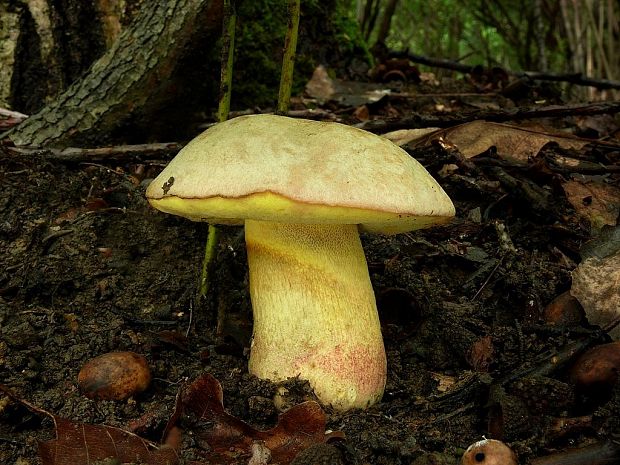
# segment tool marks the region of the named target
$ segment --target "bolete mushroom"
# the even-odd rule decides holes
[[[308,381],[321,401],[339,410],[368,407],[382,397],[386,378],[386,359],[374,295],[358,230],[389,234],[403,232],[449,221],[455,212],[452,202],[439,185],[419,163],[398,146],[374,134],[341,124],[269,115],[252,115],[239,117],[213,126],[185,146],[147,189],[148,200],[156,209],[198,221],[244,225],[249,268],[250,294],[255,319],[248,370],[259,377],[277,382],[297,376]]]

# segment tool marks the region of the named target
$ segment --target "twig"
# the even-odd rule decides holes
[[[189,336],[193,322],[193,300],[190,299],[189,304],[189,319],[185,335],[186,339]]]
[[[219,229],[209,222],[209,227],[208,234],[202,266],[201,273],[201,278],[199,292],[199,298],[205,297],[209,289],[209,273],[208,273],[210,265],[214,258],[216,253],[216,249],[219,238]]]
[[[531,460],[529,465],[593,465],[616,464],[620,462],[620,443],[613,441],[607,441],[576,449],[571,449]]]
[[[28,115],[15,111],[6,109],[4,108],[0,108],[0,116],[18,119],[22,120],[28,118]]]
[[[439,416],[430,421],[429,424],[435,424],[439,423],[444,422],[453,418],[461,415],[470,410],[474,409],[477,405],[473,402],[470,402],[445,414]]]
[[[14,156],[41,156],[47,159],[62,162],[86,162],[107,161],[111,160],[118,161],[132,161],[136,162],[141,161],[172,158],[181,149],[183,145],[177,142],[172,142],[168,143],[162,143],[127,145],[111,147],[89,148],[84,148],[70,147],[63,149],[57,149],[44,147],[22,146],[13,147],[7,146],[2,148],[5,153]]]
[[[449,115],[422,115],[416,114],[408,117],[391,120],[368,120],[355,126],[372,132],[386,132],[391,130],[430,127],[446,128],[477,120],[483,120],[497,122],[502,122],[526,119],[607,114],[614,114],[620,112],[620,101],[587,104],[574,104],[561,106],[557,105],[529,108],[520,108],[501,110],[478,110],[455,116]]]
[[[572,84],[595,87],[599,89],[620,89],[620,81],[600,79],[595,79],[589,76],[585,76],[581,73],[557,73],[526,71],[517,71],[503,70],[508,74],[520,78],[528,78],[534,80],[542,80],[568,82]],[[401,52],[391,51],[388,56],[396,58],[407,58],[413,62],[430,66],[448,69],[459,72],[466,73],[472,73],[477,67],[456,62],[451,60],[428,57],[407,52]]]
[[[486,286],[503,261],[504,256],[502,255],[483,283],[475,294],[472,298],[471,301],[475,301],[479,295]]]

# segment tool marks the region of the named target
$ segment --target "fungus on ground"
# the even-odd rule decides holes
[[[250,292],[254,316],[254,326],[249,365],[250,372],[261,378],[279,381],[296,376],[308,380],[319,400],[339,410],[367,407],[381,399],[386,379],[386,360],[374,295],[358,231],[390,234],[409,231],[448,221],[454,216],[454,207],[448,196],[422,166],[402,149],[381,137],[346,125],[269,115],[241,116],[216,125],[192,140],[147,188],[148,201],[157,209],[198,221],[244,225],[249,267]]]
[[[461,458],[461,465],[518,465],[517,459],[515,453],[504,443],[498,440],[492,439],[484,439],[469,446]]]

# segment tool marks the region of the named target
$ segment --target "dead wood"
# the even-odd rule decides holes
[[[173,141],[169,143],[162,143],[127,145],[111,147],[87,148],[68,147],[63,149],[35,147],[29,146],[11,147],[9,146],[3,147],[3,151],[13,158],[20,157],[28,157],[37,156],[54,161],[71,163],[88,162],[139,162],[159,160],[170,160],[184,145]]]
[[[516,71],[504,70],[510,75],[519,78],[528,78],[534,80],[541,80],[565,82],[577,85],[588,86],[594,87],[600,89],[620,89],[620,81],[601,79],[597,79],[578,73],[558,73],[527,71]],[[407,58],[413,62],[430,66],[442,68],[464,73],[471,73],[479,67],[464,64],[446,59],[435,58],[404,52],[390,51],[389,56],[395,58]]]
[[[604,114],[614,114],[620,112],[620,101],[588,104],[557,105],[542,107],[506,109],[502,110],[479,110],[453,115],[416,115],[390,120],[368,120],[356,126],[372,132],[384,132],[401,129],[432,127],[446,128],[477,120],[500,122],[539,118],[577,116]]]

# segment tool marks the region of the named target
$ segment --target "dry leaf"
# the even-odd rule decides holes
[[[438,383],[436,387],[437,391],[443,393],[447,392],[456,384],[456,380],[454,376],[446,375],[441,373],[435,372],[431,372],[430,374],[433,379]]]
[[[370,117],[370,113],[369,109],[367,105],[362,105],[358,107],[353,111],[353,116],[359,120],[362,121],[367,121]]]
[[[560,135],[554,135],[508,125],[483,121],[474,121],[446,129],[441,129],[411,143],[410,147],[417,147],[429,145],[434,141],[441,138],[452,145],[456,146],[465,157],[470,158],[485,152],[491,147],[496,147],[497,153],[501,158],[520,164],[526,164],[530,158],[536,156],[543,147],[550,142],[554,142],[564,149],[580,149],[593,141]]]
[[[470,348],[469,352],[466,356],[466,360],[475,371],[480,372],[488,372],[491,364],[494,360],[494,348],[491,336],[484,336],[475,341]]]
[[[14,401],[23,405],[37,414],[49,416],[54,422],[56,433],[56,439],[39,443],[39,455],[43,465],[90,465],[106,459],[115,459],[120,463],[133,463],[138,462],[147,465],[174,465],[180,462],[175,448],[166,445],[159,446],[130,432],[109,426],[91,425],[72,421],[59,417],[20,398],[4,386],[0,384],[0,390],[6,394]]]
[[[206,373],[188,386],[179,397],[177,405],[165,431],[166,445],[158,445],[122,429],[106,426],[85,424],[58,417],[18,397],[0,383],[0,392],[4,392],[12,399],[38,414],[49,416],[54,421],[57,439],[40,443],[39,452],[43,465],[92,465],[103,460],[110,459],[123,463],[139,463],[147,465],[174,465],[179,463],[181,454],[177,449],[181,441],[178,423],[184,422],[185,430],[189,429],[199,445],[205,445],[204,460],[185,462],[189,465],[220,465],[245,464],[252,460],[257,465],[266,460],[270,463],[289,464],[297,454],[311,445],[324,442],[331,438],[343,438],[340,432],[325,433],[326,416],[317,402],[305,402],[293,407],[281,415],[275,428],[264,431],[258,430],[224,411],[222,390],[218,380]]]
[[[325,67],[320,64],[315,70],[305,89],[307,95],[318,100],[319,102],[336,101],[342,105],[357,107],[366,104],[374,103],[391,93],[390,89],[386,88],[382,85],[374,83],[347,81],[330,77]]]
[[[166,446],[161,447],[134,434],[120,429],[106,426],[77,423],[51,414],[55,424],[57,439],[41,443],[39,447],[39,454],[43,465],[89,465],[102,460],[112,458],[116,459],[121,463],[133,463],[137,462],[149,465],[173,465],[179,463],[179,457],[173,448]]]
[[[222,389],[218,381],[209,374],[205,374],[192,383],[184,392],[181,402],[172,418],[179,417],[180,413],[191,418],[201,425],[202,432],[193,427],[194,435],[201,443],[208,444],[210,450],[206,461],[199,464],[229,465],[248,462],[255,452],[257,442],[267,448],[271,455],[271,463],[290,463],[299,452],[316,443],[321,443],[334,436],[339,436],[338,432],[325,435],[326,417],[318,403],[311,401],[296,405],[279,416],[278,423],[274,428],[265,431],[257,430],[246,423],[229,414],[224,410]],[[208,424],[209,428],[203,429]]]
[[[601,259],[596,257],[585,259],[572,273],[572,281],[571,294],[576,297],[584,308],[588,321],[592,324],[603,326],[613,321],[620,316],[620,251]],[[616,326],[609,334],[614,340],[620,340],[620,326]]]
[[[562,184],[564,190],[568,200],[580,216],[589,220],[593,228],[598,230],[604,225],[615,225],[620,211],[620,188],[598,181],[584,182],[576,180],[571,180]]]
[[[424,136],[439,130],[439,128],[422,128],[420,129],[405,129],[393,131],[383,134],[382,136],[397,145],[402,146],[419,139]]]
[[[311,78],[306,85],[305,91],[309,96],[322,101],[328,101],[337,93],[336,82],[328,75],[327,70],[323,65],[319,65],[314,71]]]

